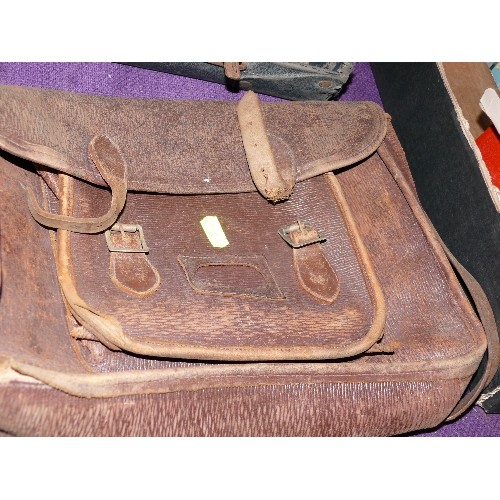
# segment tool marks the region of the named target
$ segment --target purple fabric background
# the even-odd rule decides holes
[[[0,63],[0,84],[39,87],[86,93],[125,97],[206,100],[239,100],[242,94],[231,92],[221,85],[132,67],[113,63]],[[474,407],[458,420],[428,432],[411,434],[415,436],[500,436],[500,415],[488,415],[480,407]],[[338,100],[370,100],[382,104],[369,63],[357,63],[349,81]],[[279,99],[267,96],[261,96],[262,101],[271,101]]]

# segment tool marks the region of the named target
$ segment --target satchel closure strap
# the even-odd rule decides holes
[[[127,224],[117,223],[104,233],[110,254],[110,263],[109,267],[110,277],[115,286],[126,293],[140,297],[146,297],[158,289],[160,285],[160,275],[147,256],[149,249],[146,243],[142,227],[138,224]]]
[[[326,241],[326,238],[321,237],[316,229],[310,225],[299,220],[295,224],[279,229],[278,233],[293,249],[293,266],[298,282],[303,289],[310,295],[321,302],[329,304],[333,303],[338,296],[339,292],[339,281],[337,275],[325,255],[320,243]]]
[[[248,91],[238,104],[237,113],[246,156],[253,182],[261,194],[271,202],[278,202],[289,198],[295,186],[295,174],[292,163],[279,165],[270,142],[266,129],[263,115],[257,95],[253,91]]]
[[[79,233],[98,233],[108,228],[114,224],[125,204],[127,192],[127,170],[126,165],[116,145],[107,137],[98,135],[93,138],[89,145],[89,155],[103,178],[110,188],[112,195],[111,206],[107,213],[99,217],[93,218],[78,218],[65,215],[53,214],[40,207],[32,190],[28,188],[27,193],[29,210],[36,221],[49,228],[66,230]]]

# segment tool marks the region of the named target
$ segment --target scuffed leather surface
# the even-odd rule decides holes
[[[428,361],[464,355],[475,345],[483,343],[480,326],[469,309],[463,310],[467,303],[463,295],[458,295],[462,302],[457,302],[458,283],[454,282],[455,292],[450,291],[446,276],[426,242],[426,238],[415,222],[414,215],[377,154],[363,164],[342,173],[338,176],[376,270],[388,304],[388,312],[382,345],[397,342],[401,345],[392,356],[371,356],[355,361],[370,366],[398,362]],[[73,239],[76,278],[84,298],[96,304],[102,303],[105,297],[111,311],[116,314],[126,309],[128,314],[122,316],[131,333],[145,331],[151,336],[163,331],[156,325],[162,315],[158,312],[154,321],[145,318],[140,309],[166,308],[168,285],[181,287],[176,294],[185,294],[182,304],[192,295],[187,281],[182,286],[176,278],[166,281],[156,296],[151,296],[147,307],[140,301],[129,300],[122,306],[126,296],[114,293],[105,273],[106,257],[105,243],[96,236],[74,234]],[[106,372],[109,363],[120,354],[94,347],[99,352],[98,361],[85,349],[83,355],[95,369]],[[291,250],[277,236],[276,249],[283,248],[285,257],[277,256],[271,260],[278,269],[284,257],[283,268],[292,264]],[[283,291],[294,290],[302,298],[302,293],[291,273],[287,287],[278,279],[278,283]],[[320,312],[324,310],[324,306],[312,298],[303,297],[309,309]],[[180,245],[200,245],[195,238],[191,243],[180,238],[170,242],[170,248]],[[156,253],[168,258],[162,247],[154,252],[155,241],[147,242],[152,245],[151,260],[160,267],[153,257]],[[93,248],[103,247],[102,252],[91,252],[87,247],[91,238],[96,239]],[[333,252],[328,254],[339,272],[343,271]],[[303,333],[312,337],[317,319],[313,317],[310,331]],[[325,328],[317,331],[318,335],[336,335]],[[186,224],[172,227],[174,235],[182,231]],[[148,218],[143,210],[138,216],[147,226]],[[219,197],[206,197],[211,203],[220,205]],[[166,274],[172,277],[177,265],[172,257],[172,271]],[[228,341],[222,336],[233,332],[221,330],[220,342]],[[282,336],[286,339],[288,323],[284,323]],[[208,307],[215,302],[209,298],[203,298]],[[126,207],[138,209],[141,205],[137,202]],[[242,250],[249,238],[241,238]],[[347,281],[351,287],[357,288],[352,279]],[[130,358],[130,366],[136,366],[137,362]],[[276,306],[270,301],[269,310]],[[269,329],[276,335],[281,331]],[[322,179],[313,179],[317,184]],[[193,313],[183,309],[185,314]],[[177,218],[171,217],[174,224]],[[277,278],[283,277],[277,272]],[[200,316],[205,309],[200,309]],[[197,323],[194,319],[189,324]]]
[[[33,173],[21,167],[10,164],[9,159],[24,167],[30,166],[11,157],[2,152],[0,156],[0,209],[2,281],[0,300],[0,358],[4,356],[12,356],[27,362],[37,362],[47,367],[67,371],[81,371],[81,365],[75,357],[72,342],[68,335],[65,318],[66,314],[55,270],[55,263],[47,231],[28,215],[25,188],[39,181]]]
[[[118,288],[126,293],[139,296],[144,296],[154,292],[160,284],[160,277],[157,270],[152,265],[145,253],[130,253],[113,251],[109,253],[109,274],[112,281]],[[137,230],[135,233],[115,231],[109,233],[110,241],[114,247],[122,249],[140,249],[141,245]]]
[[[141,339],[151,339],[175,344],[227,348],[233,359],[252,359],[253,352],[244,353],[242,348],[252,348],[254,353],[261,346],[283,349],[294,348],[302,360],[311,358],[308,347],[329,347],[331,357],[336,357],[336,351],[362,341],[358,353],[365,350],[376,340],[364,341],[375,319],[374,294],[328,184],[322,176],[299,184],[290,199],[284,203],[272,205],[256,193],[190,196],[155,196],[139,193],[129,193],[126,207],[119,220],[124,223],[137,223],[142,226],[149,251],[148,258],[160,274],[161,286],[156,292],[143,299],[128,296],[116,288],[110,280],[108,270],[108,249],[103,235],[72,234],[72,255],[76,285],[82,298],[93,307],[116,318],[128,335]],[[230,260],[232,255],[252,266],[255,255],[266,260],[271,278],[281,291],[281,296],[263,297],[258,284],[249,280],[244,294],[231,296],[198,293],[194,290],[178,260],[180,256],[205,258],[216,263],[219,257]],[[278,236],[278,229],[292,224],[298,217],[314,225],[327,240],[321,244],[324,255],[338,276],[340,290],[338,299],[331,306],[319,302],[302,289],[293,270],[293,250]],[[75,183],[75,217],[86,217],[97,207],[102,206],[109,195],[85,183]],[[199,221],[207,215],[217,215],[231,244],[222,249],[213,248],[203,231]],[[257,292],[251,297],[253,285]]]
[[[190,193],[250,192],[255,190],[247,165],[236,113],[236,103],[213,101],[187,101],[115,98],[11,86],[0,86],[0,145],[11,152],[97,184],[105,184],[88,157],[88,145],[96,133],[108,136],[118,147],[129,169],[129,189],[155,192]],[[385,133],[385,117],[380,107],[372,102],[324,103],[287,102],[283,103],[261,103],[268,134],[284,145],[285,152],[294,159],[298,180],[316,174],[327,164],[348,165],[364,158],[375,149]]]
[[[456,98],[473,136],[479,135],[490,123],[479,107],[479,98],[492,80],[486,63],[462,63],[376,64],[373,68],[388,111],[399,110],[394,122],[406,151],[423,205],[446,244],[458,259],[480,283],[489,300],[498,323],[500,316],[500,268],[497,264],[497,250],[500,230],[498,213],[490,198],[478,161],[460,126],[459,111],[452,101]],[[500,372],[496,378],[483,392],[488,393],[500,384]],[[421,140],[412,140],[418,136]]]
[[[90,400],[73,397],[46,387],[16,383],[0,390],[0,426],[6,431],[23,436],[272,436],[382,436],[436,426],[445,418],[451,405],[460,395],[467,381],[457,380],[444,382],[418,382],[347,384],[292,384],[276,386],[203,390],[194,392],[182,392],[160,395],[136,396],[99,400]]]
[[[417,372],[404,374],[415,381],[372,382],[374,375],[383,376],[384,366],[395,366],[406,361],[423,361],[423,367],[437,359],[454,359],[460,369],[461,357],[484,348],[484,336],[455,280],[450,283],[399,190],[378,157],[374,155],[366,162],[339,174],[339,178],[384,290],[389,308],[383,343],[397,341],[400,346],[393,355],[372,355],[350,360],[347,364],[362,367],[364,372],[357,383],[317,383],[241,388],[224,388],[156,395],[88,400],[69,396],[40,384],[1,384],[0,428],[10,433],[25,435],[131,435],[139,434],[178,435],[381,435],[400,433],[436,425],[449,413],[468,383],[470,375],[458,376],[455,380],[421,383],[422,374]],[[106,372],[115,369],[179,366],[184,361],[152,360],[104,351],[99,361],[85,362],[81,350],[71,351],[71,340],[62,320],[64,315],[54,270],[46,263],[53,263],[47,232],[31,220],[23,201],[23,187],[28,181],[35,185],[34,176],[4,161],[2,179],[11,177],[7,198],[2,196],[2,214],[7,213],[14,222],[10,225],[2,224],[2,248],[3,284],[1,302],[2,335],[0,339],[1,355],[15,356],[27,361],[48,362],[67,371],[85,370]],[[35,234],[23,243],[19,238],[19,227],[23,227],[26,234]],[[5,243],[16,243],[16,254],[6,251]],[[33,297],[35,301],[17,300],[21,297]],[[40,334],[34,337],[31,331],[35,326]],[[24,324],[20,318],[24,316],[32,323]]]

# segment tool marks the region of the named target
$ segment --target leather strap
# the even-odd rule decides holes
[[[158,270],[155,268],[146,255],[149,250],[145,244],[141,226],[123,224],[117,223],[110,230],[106,231],[106,238],[108,242],[108,247],[110,251],[110,264],[109,271],[112,282],[120,289],[126,293],[140,297],[145,297],[156,291],[160,285],[160,276]]]
[[[112,193],[111,206],[107,213],[99,217],[93,218],[77,218],[70,216],[50,213],[40,207],[33,192],[30,188],[27,189],[28,205],[30,211],[35,220],[46,227],[57,229],[63,229],[74,232],[91,234],[101,232],[112,226],[117,219],[125,204],[127,192],[127,170],[126,165],[117,147],[105,136],[97,136],[93,138],[89,145],[89,154],[103,178],[110,188]]]
[[[320,243],[317,243],[300,248],[293,248],[293,265],[298,281],[304,290],[318,300],[327,304],[333,303],[339,294],[339,282],[338,277],[326,258]]]
[[[240,67],[240,63],[236,62],[224,62],[224,66],[225,76],[230,79],[235,80],[239,80],[241,76]]]
[[[226,77],[232,80],[239,81],[241,77],[241,71],[247,68],[248,64],[243,62],[211,62],[208,64],[219,66],[224,68],[224,72]]]
[[[249,90],[240,101],[237,108],[238,118],[246,156],[252,178],[259,192],[267,199],[273,202],[285,200],[291,195],[295,184],[295,174],[292,164],[278,164],[266,130],[263,115],[257,95]]]
[[[380,156],[396,181],[412,209],[421,226],[427,230],[431,237],[429,241],[435,247],[439,245],[466,286],[473,300],[486,335],[487,341],[487,360],[484,372],[473,388],[463,396],[448,417],[447,421],[455,419],[465,412],[476,400],[486,385],[491,381],[499,366],[500,360],[500,347],[499,334],[492,309],[486,295],[479,284],[472,276],[457,260],[443,242],[427,215],[421,207],[414,191],[397,165],[386,144],[384,142],[378,149]],[[437,245],[431,240],[434,239]]]
[[[278,232],[283,239],[293,248],[293,266],[299,285],[309,294],[321,302],[328,304],[333,303],[339,294],[339,281],[337,276],[327,259],[320,244],[324,239],[318,233],[315,228],[298,221],[297,224],[279,230]]]

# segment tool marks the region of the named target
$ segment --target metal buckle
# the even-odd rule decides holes
[[[146,244],[144,236],[142,227],[138,224],[125,224],[117,223],[105,232],[105,236],[109,251],[111,252],[132,253],[148,253],[149,249]],[[142,248],[127,248],[114,246],[111,237],[111,231],[117,231],[122,233],[126,232],[128,233],[132,233],[139,232],[139,240]]]
[[[278,233],[286,243],[287,243],[293,248],[300,248],[309,245],[326,241],[326,239],[318,234],[314,227],[306,223],[299,221],[296,223],[278,230]],[[293,241],[290,236],[290,234],[296,232],[300,232],[305,238],[301,241]]]

